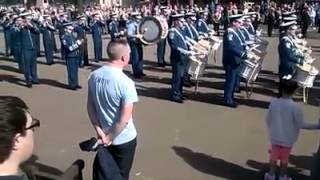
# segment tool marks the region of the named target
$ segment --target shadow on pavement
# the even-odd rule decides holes
[[[20,79],[15,76],[11,75],[6,75],[0,74],[0,80],[3,81],[4,81],[15,84],[17,85],[26,87],[25,82],[24,80]]]
[[[195,169],[206,174],[207,174],[219,177],[230,180],[257,180],[262,179],[263,175],[263,173],[258,171],[250,170],[233,163],[214,157],[207,155],[203,153],[195,152],[187,148],[183,147],[173,146],[172,148],[176,154],[182,158],[185,162]]]
[[[14,67],[4,65],[0,65],[0,70],[10,71],[11,72],[20,73],[19,69],[18,69]]]
[[[55,80],[49,79],[42,79],[44,78],[40,79],[39,78],[40,84],[45,85],[47,85],[59,88],[68,89],[68,85]]]
[[[293,167],[289,167],[288,170],[288,175],[294,179],[301,180],[309,180],[310,178],[310,177],[303,174],[301,174],[302,169],[300,168]],[[265,162],[260,162],[253,160],[248,160],[246,164],[250,167],[259,170],[261,172],[267,172],[269,168],[269,164]]]

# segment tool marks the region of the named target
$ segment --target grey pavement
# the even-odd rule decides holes
[[[168,101],[171,73],[170,67],[164,68],[156,68],[156,51],[155,46],[148,46],[144,48],[144,58],[146,62],[144,68],[147,75],[142,81],[136,82],[140,101],[135,106],[134,119],[138,132],[138,146],[133,168],[131,172],[131,179],[136,180],[212,180],[220,179],[239,180],[249,180],[262,179],[263,173],[267,169],[269,141],[264,121],[269,102],[277,91],[276,84],[277,78],[278,52],[277,54],[278,37],[271,38],[265,38],[269,43],[262,70],[254,88],[254,93],[250,99],[246,98],[245,92],[235,95],[240,105],[237,109],[232,109],[222,106],[224,77],[224,72],[221,66],[221,52],[219,52],[217,64],[212,59],[200,82],[198,93],[194,94],[194,88],[185,88],[191,99],[182,104],[178,104]],[[83,89],[75,92],[66,89],[66,68],[62,61],[52,66],[44,65],[45,60],[42,56],[38,61],[39,76],[41,84],[30,89],[23,86],[23,75],[17,73],[17,65],[9,59],[0,58],[0,95],[14,95],[23,98],[30,107],[33,115],[41,120],[41,127],[36,131],[35,148],[34,156],[37,160],[38,165],[45,166],[45,170],[54,173],[58,173],[66,169],[74,160],[81,158],[85,160],[86,165],[84,175],[86,180],[91,179],[92,165],[94,154],[81,152],[78,146],[79,142],[96,135],[89,121],[86,110],[87,77],[91,71],[104,63],[97,64],[93,67],[80,70],[80,79]],[[295,179],[303,180],[309,178],[313,153],[317,150],[319,143],[319,131],[302,131],[299,140],[293,149],[293,155],[290,159],[290,171]],[[317,78],[314,88],[310,89],[309,104],[303,104],[301,96],[296,96],[303,106],[306,120],[317,123],[320,113],[318,105],[315,99],[319,94],[320,82]],[[311,31],[309,43],[313,48],[313,56],[319,58],[314,64],[320,69],[320,53],[320,35]],[[4,51],[3,36],[0,33],[0,50]],[[165,57],[169,61],[169,47]],[[88,56],[92,57],[92,45]],[[104,48],[109,40],[104,39]],[[131,73],[131,66],[126,70]],[[107,58],[105,52],[103,58]]]

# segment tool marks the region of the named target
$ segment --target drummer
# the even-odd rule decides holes
[[[170,100],[179,103],[183,103],[186,97],[183,93],[183,81],[185,70],[186,63],[187,59],[187,56],[193,55],[194,53],[188,50],[187,44],[182,30],[183,24],[184,18],[183,20],[184,14],[176,14],[171,16],[171,18],[173,22],[173,27],[169,30],[168,41],[171,48],[170,61],[171,59],[172,69],[172,89],[171,93]]]
[[[296,64],[303,65],[304,63],[303,58],[304,58],[303,54],[298,54],[297,51],[297,47],[295,46],[293,38],[294,38],[297,29],[297,25],[296,21],[292,21],[284,23],[283,23],[279,26],[285,30],[285,32],[280,40],[278,48],[279,54],[279,75],[280,83],[284,76],[289,76],[287,75],[293,76],[296,70]],[[281,93],[281,88],[279,85],[279,93]]]
[[[238,79],[240,78],[238,74],[239,72],[240,64],[246,59],[248,55],[247,55],[245,47],[242,41],[240,33],[239,35],[240,28],[242,21],[242,14],[234,15],[229,17],[230,19],[231,25],[224,34],[223,41],[223,64],[226,74],[225,78],[226,78],[224,90],[224,101],[225,105],[229,107],[236,108],[237,104],[234,100],[234,93],[236,89]]]
[[[205,14],[203,13],[206,13],[202,10],[200,10],[197,15],[197,19],[195,23],[196,28],[199,33],[199,35],[204,36],[202,37],[207,37],[208,35],[208,33],[209,29],[207,24],[205,20]]]
[[[250,24],[251,26],[251,20],[250,16],[246,16],[244,17],[243,18],[243,23],[241,27],[240,28],[241,31],[245,37],[245,39],[248,43],[248,41],[253,41],[255,36],[255,34],[251,34],[249,31],[250,28],[251,30],[250,26],[251,28]]]
[[[128,39],[131,50],[131,59],[132,65],[133,75],[135,79],[141,79],[141,78],[146,75],[143,72],[143,48],[142,43],[139,39],[143,36],[142,35],[138,33],[138,26],[139,22],[141,19],[142,18],[140,13],[138,12],[132,12],[130,18],[131,18],[127,25],[128,35]]]
[[[199,34],[197,30],[194,25],[196,20],[196,14],[192,12],[189,12],[185,14],[186,21],[186,25],[188,28],[187,27],[188,32],[190,35],[189,37],[188,35],[186,36],[192,39],[192,40],[197,41],[199,40]]]

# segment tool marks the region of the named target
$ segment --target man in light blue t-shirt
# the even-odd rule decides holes
[[[116,173],[122,179],[128,179],[130,170],[132,166],[134,156],[136,147],[136,138],[137,134],[132,117],[134,103],[138,101],[138,98],[135,86],[133,81],[123,73],[122,69],[128,65],[130,54],[130,48],[126,40],[113,40],[108,44],[107,51],[109,58],[110,58],[106,65],[91,73],[88,82],[88,101],[87,108],[89,117],[96,131],[100,143],[104,145],[107,148],[102,148],[97,154],[94,166],[94,179],[105,179],[109,176],[114,177]],[[99,164],[99,157],[103,159],[105,162]]]

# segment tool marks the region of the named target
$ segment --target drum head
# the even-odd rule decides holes
[[[144,18],[143,18],[139,25],[139,27],[138,32],[143,35],[141,41],[146,44],[152,44],[156,43],[161,39],[162,31],[161,25],[158,19],[154,17],[149,16]]]

